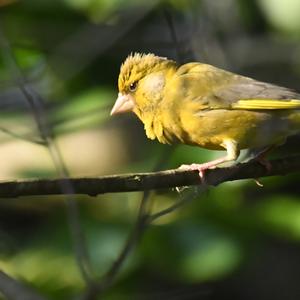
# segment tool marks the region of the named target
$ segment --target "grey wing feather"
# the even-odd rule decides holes
[[[258,81],[252,79],[247,77],[237,76],[236,80],[234,80],[232,84],[228,84],[223,87],[222,86],[216,90],[214,92],[215,97],[230,105],[232,103],[241,99],[272,99],[276,100],[295,99],[300,99],[300,94],[290,89],[272,84]]]

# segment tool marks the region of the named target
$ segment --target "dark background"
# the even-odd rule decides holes
[[[158,1],[52,0],[1,0],[0,5],[0,93],[0,180],[59,176],[46,147],[38,144],[42,137],[33,115],[37,113],[54,136],[71,176],[97,176],[105,174],[153,171],[159,162],[159,169],[174,168],[183,163],[204,161],[220,156],[222,153],[184,146],[171,147],[147,140],[141,123],[132,114],[110,118],[109,112],[117,95],[117,80],[120,64],[130,52],[151,52],[183,62],[197,60],[262,80],[300,90],[300,2],[295,0]],[[299,174],[261,180],[265,187],[258,187],[253,180],[228,183],[202,191],[192,191],[190,203],[156,221],[147,229],[119,272],[115,282],[103,295],[103,299],[300,299],[300,225]],[[52,299],[70,299],[84,290],[84,283],[75,261],[63,196],[0,199],[0,269]],[[82,227],[94,272],[99,276],[105,273],[115,260],[135,221],[142,193],[122,193],[99,196],[95,198],[78,196]],[[161,191],[150,195],[153,212],[171,205],[180,197],[176,191]],[[272,155],[291,155],[299,149],[299,138],[295,137]],[[24,86],[39,100],[31,107],[20,90],[20,84]]]

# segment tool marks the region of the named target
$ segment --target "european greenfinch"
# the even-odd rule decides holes
[[[285,142],[287,137],[300,131],[300,95],[292,90],[272,84],[259,81],[223,70],[211,65],[195,62],[179,65],[175,61],[152,54],[144,54],[136,53],[128,56],[121,67],[118,82],[119,93],[110,115],[132,111],[136,114],[143,123],[148,138],[153,139],[157,138],[159,142],[169,144],[178,142],[214,150],[226,150],[228,155],[202,164],[193,164],[185,167],[191,170],[198,170],[201,177],[206,169],[214,167],[222,163],[237,160],[241,149],[270,148]]]

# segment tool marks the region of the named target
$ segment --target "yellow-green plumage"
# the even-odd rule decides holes
[[[300,95],[289,89],[258,81],[222,70],[207,64],[195,63],[190,63],[179,66],[173,61],[150,54],[133,54],[128,57],[121,67],[119,78],[119,95],[129,97],[132,102],[132,109],[144,124],[147,136],[152,139],[156,138],[163,143],[172,143],[179,142],[217,150],[227,150],[228,154],[226,158],[216,163],[236,159],[240,149],[266,147],[282,143],[288,136],[300,131]]]

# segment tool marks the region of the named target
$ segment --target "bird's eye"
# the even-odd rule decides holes
[[[129,87],[129,89],[132,93],[133,92],[136,90],[137,86],[137,82],[136,81],[132,83],[131,83]]]

